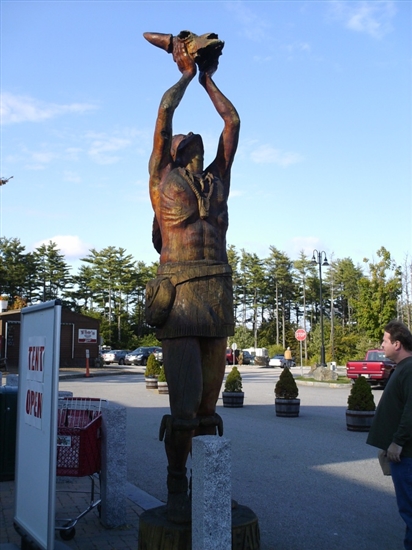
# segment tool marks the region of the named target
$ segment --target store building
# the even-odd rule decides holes
[[[100,333],[100,324],[99,320],[70,310],[63,307],[61,314],[60,368],[69,367],[85,367],[86,361],[86,350],[89,350],[89,366],[94,366],[95,361],[99,353]],[[20,335],[21,317],[21,310],[9,310],[11,311],[0,312],[0,357],[3,363],[5,362],[6,368],[11,367],[16,368],[19,364]]]

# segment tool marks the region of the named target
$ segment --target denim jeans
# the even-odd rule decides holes
[[[407,550],[412,550],[412,458],[402,458],[400,463],[391,462],[391,472],[394,485],[399,513],[406,524],[406,532],[404,542],[404,548]]]

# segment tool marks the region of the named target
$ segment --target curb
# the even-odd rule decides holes
[[[305,386],[328,387],[333,389],[350,388],[352,384],[348,383],[341,384],[333,383],[321,382],[313,381],[309,381],[295,380],[297,385]]]

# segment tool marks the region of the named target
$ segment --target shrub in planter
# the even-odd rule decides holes
[[[151,354],[148,358],[146,367],[145,372],[145,377],[148,378],[158,377],[160,373],[161,369],[161,367],[160,363],[156,358],[154,354]]]
[[[224,389],[222,394],[223,402],[224,407],[229,407],[234,408],[243,407],[244,397],[244,393],[242,390],[242,378],[240,373],[237,367],[233,366],[232,370],[228,375],[225,382]]]
[[[348,409],[356,411],[375,411],[376,407],[373,394],[370,385],[364,376],[359,376],[354,382],[351,388],[351,391],[348,397]]]
[[[158,377],[158,382],[167,382],[165,372],[163,367],[161,365],[160,370]]]
[[[169,393],[168,388],[168,386],[164,369],[163,365],[160,369],[160,372],[157,378],[157,382],[158,392],[160,394],[167,394]]]
[[[158,383],[157,378],[160,372],[161,366],[159,362],[155,357],[154,354],[151,354],[148,359],[145,371],[146,388],[152,389],[156,389],[158,387]]]
[[[300,399],[297,398],[299,393],[299,391],[295,380],[289,368],[284,368],[274,389],[275,395],[275,404],[276,416],[285,417],[295,417],[299,416],[300,406]]]
[[[275,386],[275,394],[276,398],[287,399],[295,399],[298,397],[299,391],[295,380],[289,368],[284,368],[280,376],[278,381]]]
[[[227,392],[242,392],[242,378],[240,373],[237,367],[235,366],[234,366],[231,371],[226,378],[224,391]]]
[[[351,391],[348,397],[348,408],[346,411],[346,419],[347,429],[350,431],[355,431],[366,432],[370,429],[375,412],[376,407],[373,394],[370,385],[364,376],[359,376],[352,385]]]

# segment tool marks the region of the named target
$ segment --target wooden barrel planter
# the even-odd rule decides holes
[[[146,389],[157,389],[158,387],[158,381],[156,377],[145,377],[146,387]]]
[[[346,418],[347,430],[351,431],[368,432],[370,429],[375,413],[375,411],[358,411],[346,409]]]
[[[222,392],[223,406],[225,407],[234,408],[238,408],[243,407],[244,399],[244,392]]]
[[[157,385],[158,393],[161,394],[169,394],[167,382],[158,381]]]
[[[283,417],[298,417],[300,410],[300,399],[289,399],[275,398],[275,404],[276,416]]]

